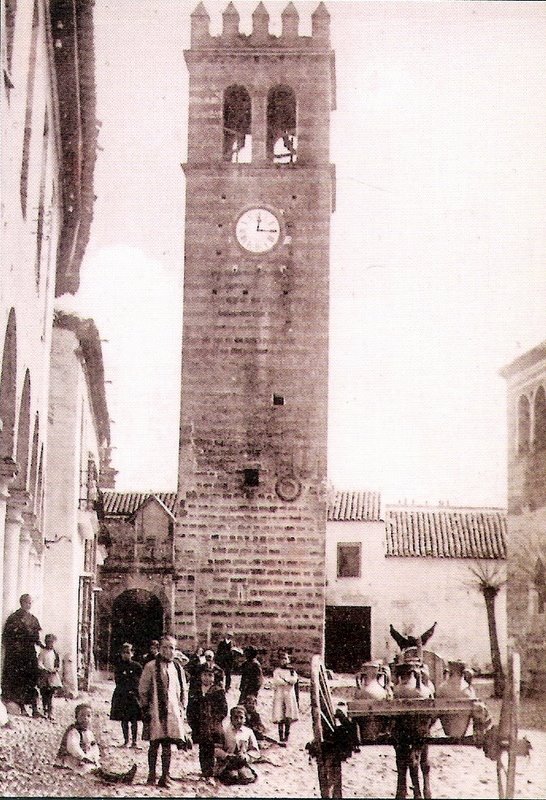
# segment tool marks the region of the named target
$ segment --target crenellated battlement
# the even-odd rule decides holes
[[[222,15],[222,33],[217,36],[210,35],[210,17],[203,2],[200,2],[191,15],[191,49],[229,48],[244,49],[266,49],[291,48],[321,50],[330,49],[330,15],[324,3],[321,1],[311,16],[312,30],[311,36],[299,36],[299,14],[293,2],[288,3],[281,15],[282,27],[280,37],[269,33],[269,14],[263,2],[259,2],[252,15],[252,32],[248,35],[240,32],[240,16],[234,3],[230,1]]]

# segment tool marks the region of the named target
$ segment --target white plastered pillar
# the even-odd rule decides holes
[[[7,614],[4,614],[4,587],[6,563],[4,555],[5,545],[5,536],[7,512],[7,507],[9,496],[9,488],[16,476],[17,470],[16,463],[9,459],[5,459],[0,464],[0,625],[2,625]],[[1,429],[1,420],[0,422],[0,431]]]
[[[30,534],[26,528],[22,527],[20,534],[18,569],[17,586],[17,596],[19,597],[23,594],[28,594],[32,595],[31,587],[29,579],[29,570],[30,552],[32,543],[32,539]]]
[[[20,595],[18,591],[19,581],[19,560],[21,533],[23,522],[22,512],[28,506],[28,494],[17,490],[10,494],[7,503],[4,548],[4,554],[3,617],[2,622],[19,607],[18,599]]]

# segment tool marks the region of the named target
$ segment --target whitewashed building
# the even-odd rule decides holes
[[[434,623],[438,623],[429,647],[444,657],[462,659],[483,671],[490,668],[491,656],[485,603],[472,570],[505,576],[506,513],[503,509],[459,508],[444,506],[390,506],[382,508],[379,492],[349,492],[335,492],[329,505],[327,534],[326,643],[326,664],[337,671],[352,670],[360,661],[371,658],[391,658],[399,648],[389,634],[390,623],[402,634],[420,635]],[[501,654],[506,650],[506,589],[502,585],[496,598],[496,618]]]
[[[19,605],[19,595],[30,592],[34,599],[33,610],[42,622],[44,613],[42,577],[45,532],[43,502],[46,478],[48,395],[53,312],[55,297],[78,291],[80,264],[89,238],[93,201],[93,178],[97,137],[95,111],[92,0],[79,0],[78,4],[64,0],[3,0],[1,7],[2,62],[3,76],[1,111],[1,182],[0,363],[0,625]]]
[[[64,683],[67,688],[87,687],[93,658],[96,579],[97,565],[102,563],[106,554],[101,535],[102,502],[99,486],[100,478],[109,472],[110,426],[104,388],[104,371],[99,333],[93,321],[81,319],[71,314],[57,313],[54,322],[51,361],[45,505],[45,524],[43,625],[58,637],[57,648],[64,658]],[[63,587],[64,599],[59,603],[59,587]]]

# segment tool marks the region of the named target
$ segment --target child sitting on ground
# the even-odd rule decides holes
[[[137,768],[135,763],[127,773],[112,773],[103,769],[100,764],[100,751],[91,727],[92,711],[90,704],[83,703],[75,707],[75,722],[66,729],[63,735],[57,756],[57,766],[66,767],[80,775],[93,774],[108,783],[120,783],[129,784],[133,781]]]
[[[52,702],[57,689],[62,687],[62,682],[59,675],[60,659],[58,652],[54,648],[57,636],[51,634],[47,634],[44,639],[45,645],[41,650],[38,657],[39,676],[38,682],[42,699],[43,713],[50,721],[53,721]]]
[[[216,746],[214,752],[217,762],[217,768],[216,773],[219,780],[228,785],[245,785],[254,782],[259,776],[250,764],[259,758],[260,753],[256,738],[251,729],[245,725],[246,713],[243,706],[236,706],[231,709],[229,721],[223,722],[221,740]]]
[[[257,709],[257,699],[256,695],[251,694],[246,696],[243,705],[246,712],[246,724],[253,732],[256,738],[259,743],[263,741],[278,745],[285,748],[287,743],[278,741],[278,740],[266,734],[266,727],[261,718],[261,716]]]

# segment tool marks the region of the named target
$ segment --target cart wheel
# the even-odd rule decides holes
[[[501,800],[512,800],[515,795],[515,778],[517,753],[520,689],[520,658],[518,653],[512,653],[508,665],[508,672],[504,695],[501,708],[498,730],[499,742],[499,753],[497,759],[497,769],[498,795]]]
[[[334,709],[328,685],[324,666],[319,656],[314,655],[311,662],[311,679],[310,686],[312,719],[314,739],[314,749],[316,757],[321,798],[342,798],[341,761],[334,748],[328,746],[328,740],[333,741],[333,736],[336,726]],[[327,743],[325,747],[325,736]]]

